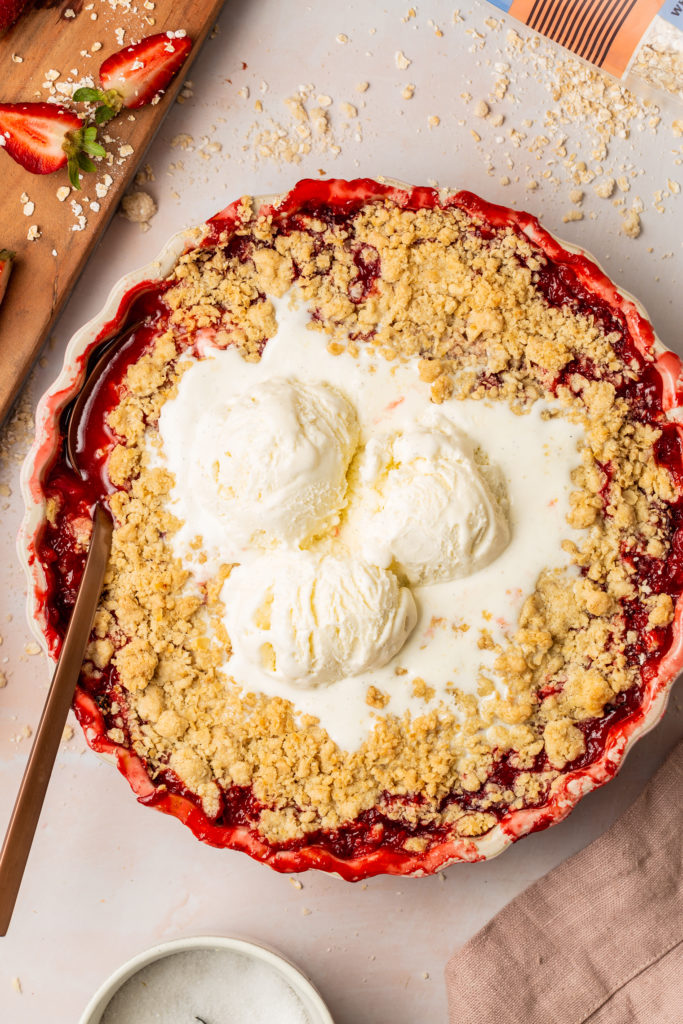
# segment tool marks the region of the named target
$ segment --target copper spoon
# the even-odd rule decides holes
[[[108,561],[114,524],[110,512],[99,500],[95,506],[92,533],[84,571],[63,644],[25,770],[0,855],[0,936],[6,935],[8,929],[66,721],[80,673]],[[69,415],[66,442],[68,459],[74,471],[79,472],[78,458],[83,442],[80,429],[94,386],[111,359],[112,354],[140,323],[119,330],[109,339],[98,347],[99,358],[73,402]]]

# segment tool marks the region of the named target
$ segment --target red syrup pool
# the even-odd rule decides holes
[[[655,448],[655,459],[670,470],[677,483],[683,482],[680,430],[665,417],[662,377],[650,351],[654,338],[651,326],[586,256],[568,253],[530,216],[490,204],[465,191],[444,200],[431,188],[399,189],[366,179],[354,181],[301,181],[278,206],[266,208],[283,234],[305,226],[310,217],[344,227],[368,201],[388,198],[407,209],[457,206],[473,217],[472,229],[485,241],[508,229],[525,236],[547,260],[542,269],[534,272],[533,282],[550,306],[567,306],[575,312],[589,315],[613,337],[618,354],[638,367],[638,382],[612,379],[618,394],[628,401],[633,416],[664,431]],[[105,735],[112,726],[126,731],[126,704],[112,666],[92,678],[83,677],[74,703],[91,747],[114,754],[140,800],[180,817],[204,842],[238,847],[284,871],[315,866],[338,870],[349,879],[385,871],[404,872],[429,864],[429,854],[414,856],[404,850],[405,840],[417,836],[427,840],[427,852],[450,842],[448,826],[410,825],[393,817],[395,810],[410,799],[385,795],[385,807],[392,807],[392,817],[373,808],[335,831],[319,832],[277,847],[264,843],[254,827],[261,809],[249,787],[234,786],[221,794],[220,809],[213,820],[206,817],[197,799],[168,768],[149,776],[144,762],[125,744],[116,744]],[[102,342],[115,328],[140,322],[113,357],[89,404],[79,459],[85,479],[74,473],[64,453],[65,416],[60,420],[59,445],[41,485],[45,498],[59,502],[59,514],[54,523],[47,521],[36,543],[35,556],[44,567],[46,634],[52,654],[57,654],[73,607],[85,560],[89,524],[95,502],[113,491],[106,472],[107,458],[118,440],[105,421],[123,393],[126,369],[148,351],[170,315],[162,296],[169,284],[163,281],[139,284],[124,296],[115,318],[103,328],[89,352],[88,366],[92,366]],[[645,687],[656,675],[673,642],[673,628],[646,630],[647,612],[639,600],[623,603],[623,614],[637,637],[625,651],[629,664],[639,667],[641,682],[615,698],[602,717],[577,724],[585,736],[585,752],[564,770],[580,773],[601,758],[612,735],[640,714]],[[657,560],[638,552],[625,552],[638,585],[678,597],[683,591],[683,500],[662,512],[672,551],[666,560]],[[488,792],[510,790],[520,772],[505,755],[497,761],[487,782],[478,793],[451,793],[441,809],[453,802],[466,811],[485,810],[504,822],[511,812],[487,801]],[[239,261],[249,259],[249,241],[233,235],[241,215],[237,201],[211,220],[202,247],[220,246]],[[357,304],[370,294],[381,269],[379,255],[366,244],[353,252],[357,275],[349,284],[349,298]],[[568,384],[574,373],[592,379],[594,368],[572,362],[561,372],[554,385]],[[607,478],[602,495],[605,509],[609,503],[611,469],[603,467]],[[460,859],[478,859],[465,840],[461,842]],[[541,753],[530,770],[540,773],[550,767]],[[550,814],[536,818],[534,829],[546,827],[555,818]],[[486,378],[491,387],[499,383],[495,375]],[[542,808],[546,797],[542,791],[536,806]]]

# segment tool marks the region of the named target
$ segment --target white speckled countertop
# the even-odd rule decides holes
[[[408,5],[365,3],[228,0],[216,33],[193,68],[191,96],[174,108],[145,157],[156,177],[146,187],[160,208],[147,234],[119,216],[112,222],[71,297],[23,399],[28,410],[57,373],[69,335],[100,308],[111,286],[124,272],[153,258],[171,233],[206,218],[243,192],[278,192],[321,169],[333,176],[389,175],[409,181],[470,188],[495,201],[532,209],[556,233],[591,250],[619,284],[642,298],[664,343],[682,353],[679,294],[683,260],[680,235],[683,200],[667,182],[683,181],[681,139],[672,133],[670,111],[653,132],[646,119],[634,123],[629,138],[615,140],[603,165],[604,175],[626,176],[631,189],[614,193],[624,207],[596,196],[589,182],[582,205],[573,204],[568,193],[577,186],[564,162],[573,155],[594,167],[586,125],[570,116],[562,127],[565,152],[556,154],[557,136],[546,145],[534,141],[549,134],[543,122],[554,104],[541,72],[526,62],[518,75],[499,69],[513,59],[502,51],[510,23],[485,4],[464,9],[455,23],[452,6],[425,1],[407,21]],[[329,1003],[337,1024],[406,1024],[446,1021],[442,971],[449,954],[528,884],[603,832],[636,795],[683,731],[680,685],[663,723],[635,748],[617,781],[586,799],[564,824],[527,839],[490,864],[453,866],[440,877],[421,880],[378,878],[353,886],[315,872],[300,877],[302,887],[237,853],[204,848],[178,822],[137,805],[122,777],[88,751],[78,733],[61,749],[9,935],[0,940],[0,1019],[6,1024],[74,1024],[95,987],[126,958],[158,941],[194,934],[235,934],[277,947],[309,973]],[[0,668],[8,678],[0,694],[0,828],[8,818],[31,740],[17,737],[38,719],[50,671],[46,659],[32,651],[24,610],[24,580],[13,548],[21,511],[17,471],[27,443],[19,425],[7,459],[0,461]],[[312,97],[329,96],[332,132],[341,152],[311,152],[296,165],[256,156],[250,125],[268,119],[293,124],[283,100],[310,83]],[[641,197],[643,234],[635,241],[620,234],[622,212]],[[497,127],[473,114],[480,98],[506,119]],[[506,74],[512,79],[504,99],[495,99],[494,82]],[[562,222],[572,208],[585,212],[584,220]],[[343,102],[358,107],[358,118],[345,118]],[[399,49],[412,63],[403,71],[396,66]],[[416,86],[411,101],[400,96],[408,82]],[[177,135],[192,135],[187,150],[178,145]]]

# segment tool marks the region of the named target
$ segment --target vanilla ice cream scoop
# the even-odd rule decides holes
[[[181,379],[177,398],[164,406],[159,424],[169,468],[176,476],[174,513],[185,523],[179,535],[180,545],[191,551],[194,537],[201,536],[201,549],[222,560],[239,562],[258,554],[258,550],[285,545],[296,547],[334,526],[346,499],[346,472],[358,442],[358,427],[355,410],[342,393],[329,385],[277,377],[258,383],[245,393],[227,396],[218,392],[199,394],[193,382]]]
[[[393,567],[413,585],[436,583],[468,575],[487,565],[503,551],[511,538],[507,519],[475,460],[473,447],[463,433],[443,416],[430,416],[428,420],[398,433],[370,440],[360,458],[359,473],[362,496],[358,514],[353,519],[364,557],[380,566]]]
[[[291,552],[282,551],[234,568],[222,587],[221,598],[225,605],[225,621],[236,662],[250,665],[271,678],[300,687],[318,687],[383,666],[399,651],[416,624],[417,612],[411,591],[399,585],[395,574],[357,558],[317,555],[307,551]]]

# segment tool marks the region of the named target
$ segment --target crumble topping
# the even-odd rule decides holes
[[[640,678],[634,631],[624,610],[640,597],[647,614],[641,626],[650,645],[663,644],[674,605],[670,594],[649,592],[636,576],[639,559],[664,560],[672,539],[667,507],[679,497],[676,483],[654,454],[662,432],[635,412],[628,385],[638,379],[638,365],[620,354],[616,327],[568,302],[551,304],[544,291],[545,255],[511,227],[487,231],[463,208],[403,209],[388,199],[370,201],[343,221],[304,211],[287,217],[258,214],[245,196],[235,232],[179,258],[164,296],[171,314],[150,350],[127,368],[121,399],[107,419],[119,442],[109,456],[108,473],[117,489],[110,502],[116,521],[111,558],[84,670],[95,681],[116,669],[106,712],[112,738],[133,748],[160,782],[170,770],[199,798],[208,817],[218,818],[230,787],[251,787],[255,802],[250,825],[270,844],[288,843],[322,830],[334,830],[374,809],[420,833],[405,839],[404,850],[420,851],[444,836],[482,836],[506,811],[544,803],[565,768],[586,753],[585,724],[601,718]],[[200,331],[209,331],[215,345],[236,347],[246,361],[256,362],[278,327],[272,301],[292,289],[312,313],[311,325],[331,353],[354,357],[365,344],[388,360],[414,359],[436,405],[451,397],[503,401],[521,416],[540,398],[550,402],[550,414],[582,424],[586,439],[573,472],[568,524],[580,533],[563,542],[576,570],[543,571],[504,645],[482,630],[479,645],[495,653],[493,677],[480,673],[477,697],[451,685],[452,707],[434,701],[429,679],[396,677],[426,705],[420,716],[399,718],[386,711],[387,694],[370,686],[366,703],[376,710],[376,728],[357,752],[340,750],[313,716],[297,714],[288,700],[243,691],[230,679],[229,642],[219,593],[234,566],[225,564],[200,592],[187,586],[189,573],[174,556],[169,540],[180,525],[167,508],[173,477],[146,457],[145,443],[189,362],[177,360]],[[503,758],[516,771],[511,782],[495,773]],[[49,514],[58,521],[61,509],[53,503]]]

